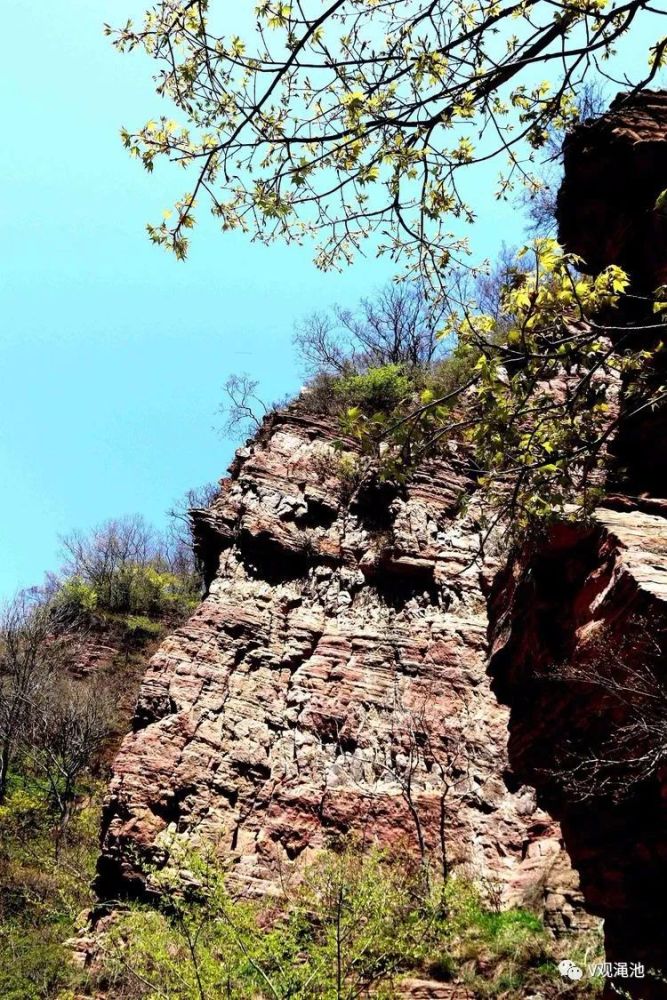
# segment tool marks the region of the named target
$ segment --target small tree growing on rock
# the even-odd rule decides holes
[[[438,713],[438,705],[432,685],[422,693],[418,701],[410,706],[396,685],[390,732],[386,743],[379,747],[374,759],[374,766],[387,777],[397,783],[414,825],[415,835],[422,863],[428,869],[435,860],[440,870],[439,877],[444,883],[451,873],[452,860],[448,826],[450,811],[457,806],[452,800],[456,793],[462,793],[469,782],[470,761],[474,753],[474,738],[464,726],[470,711],[461,697],[455,716],[445,720]],[[434,799],[437,803],[437,829],[435,843],[429,830],[428,803]]]

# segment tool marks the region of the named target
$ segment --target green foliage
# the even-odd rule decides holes
[[[536,915],[517,909],[501,912],[490,911],[479,890],[466,879],[450,878],[446,884],[433,884],[425,869],[376,848],[366,852],[353,842],[343,851],[325,851],[304,871],[297,887],[284,886],[285,896],[266,905],[233,899],[218,865],[171,843],[171,867],[150,875],[162,895],[160,909],[137,905],[117,917],[106,940],[105,979],[119,995],[135,981],[152,995],[167,995],[172,1000],[213,1000],[219,998],[293,1000],[348,1000],[369,994],[385,1000],[401,996],[401,980],[406,974],[428,975],[461,983],[481,997],[517,998],[558,978],[554,963],[553,943]]]
[[[68,985],[71,980],[67,954],[62,945],[62,935],[59,928],[48,925],[40,927],[37,933],[34,927],[18,921],[11,921],[0,925],[0,996],[5,1000],[45,1000],[59,997],[62,988]]]
[[[91,614],[96,610],[98,603],[98,595],[93,585],[76,576],[64,581],[57,592],[55,600],[56,604],[60,606],[74,617]]]
[[[344,404],[368,415],[372,415],[377,412],[388,413],[393,410],[413,392],[414,382],[404,371],[401,365],[389,364],[376,368],[371,368],[366,372],[341,378],[335,386],[335,392]]]
[[[113,582],[108,610],[129,612],[131,614],[155,616],[186,611],[193,606],[194,600],[191,592],[189,580],[184,580],[167,570],[150,565],[144,566],[130,565],[122,568]]]
[[[451,349],[446,357],[433,365],[425,372],[424,387],[433,393],[434,398],[439,398],[454,393],[469,381],[480,356],[479,345],[454,340]]]
[[[541,977],[542,968],[552,955],[553,946],[541,921],[532,913],[517,909],[490,911],[477,888],[469,882],[451,878],[446,888],[448,922],[447,938],[455,966],[464,982],[473,988],[478,997],[494,996],[507,990],[519,990]]]
[[[21,1000],[59,1000],[82,993],[127,998],[158,996],[181,1000],[353,1000],[367,991],[379,1000],[399,998],[404,975],[431,976],[461,983],[481,998],[500,996],[515,1000],[558,980],[552,943],[536,915],[515,909],[499,913],[490,909],[479,890],[469,880],[451,877],[445,885],[434,883],[424,867],[384,850],[364,850],[354,841],[340,851],[325,851],[307,868],[296,885],[284,882],[284,896],[260,902],[236,898],[229,890],[216,858],[192,852],[176,836],[164,845],[170,856],[169,866],[146,873],[161,896],[157,906],[135,904],[118,910],[102,941],[102,966],[91,981],[70,964],[64,942],[76,932],[78,914],[91,904],[90,883],[95,866],[101,788],[92,787],[89,799],[74,814],[67,841],[56,859],[53,837],[53,819],[31,782],[14,776],[8,797],[0,812],[0,996]],[[575,941],[568,944],[568,955],[596,960]]]
[[[151,638],[155,638],[162,634],[163,628],[160,622],[153,620],[147,616],[137,615],[128,615],[125,620],[124,624],[129,638],[139,640]]]
[[[192,597],[189,586],[189,581],[184,581],[168,571],[148,565],[125,564],[113,574],[105,591],[97,596],[97,606],[113,613],[123,613],[134,615],[160,616],[170,612],[177,613],[185,610],[192,605]]]
[[[95,614],[125,615],[128,630],[136,635],[154,636],[160,633],[160,624],[150,619],[177,618],[190,613],[199,602],[198,583],[189,576],[181,576],[165,569],[159,564],[153,565],[125,564],[116,569],[102,585],[88,582],[76,576],[63,581],[54,598],[55,604],[73,617],[87,618]]]
[[[442,437],[440,430],[449,418],[451,409],[446,403],[449,395],[458,395],[458,389],[450,390],[451,379],[464,370],[468,360],[461,351],[452,358],[451,369],[446,361],[430,369],[416,369],[406,375],[383,369],[370,369],[367,373],[343,381],[352,384],[359,401],[356,405],[348,406],[340,418],[341,431],[346,435],[357,439],[361,447],[362,454],[379,460],[380,477],[400,482],[408,478],[422,461],[435,453]]]
[[[529,519],[562,516],[568,503],[576,505],[579,514],[587,512],[597,499],[595,471],[605,462],[605,436],[619,376],[637,362],[636,356],[615,351],[594,319],[601,311],[613,309],[628,285],[628,275],[613,265],[594,278],[576,272],[577,258],[564,253],[553,239],[539,239],[519,253],[533,255],[534,268],[517,274],[503,296],[504,337],[500,343],[493,344],[494,319],[485,315],[454,316],[451,322],[463,344],[482,348],[475,369],[475,384],[471,426],[467,434],[481,471],[480,484],[499,508],[510,496],[516,525],[524,525]]]
[[[77,973],[63,943],[75,933],[78,914],[92,903],[90,885],[95,867],[102,786],[91,786],[88,804],[76,810],[70,825],[67,840],[61,847],[56,859],[54,832],[57,823],[37,785],[28,779],[13,774],[10,792],[0,810],[0,996],[14,1000],[49,1000],[62,997],[62,991],[76,983]]]
[[[356,849],[337,854],[326,853],[306,871],[304,881],[273,915],[269,925],[262,907],[233,899],[226,891],[222,874],[214,864],[190,855],[178,855],[178,872],[188,871],[184,883],[170,870],[153,874],[154,881],[163,893],[163,912],[139,907],[117,921],[110,936],[108,972],[112,980],[124,977],[128,968],[143,981],[152,983],[155,993],[168,988],[173,998],[257,997],[312,998],[351,1000],[372,985],[375,997],[393,997],[397,975],[421,959],[430,916],[415,906],[411,882],[397,867],[387,867],[385,856],[377,850],[366,855]]]
[[[426,898],[422,906],[415,902],[424,887],[418,873],[404,870],[400,865],[390,863],[387,853],[375,849],[364,854],[359,845],[353,845],[340,853],[325,852],[307,871],[303,882],[290,906],[286,923],[306,953],[305,982],[301,983],[300,996],[309,996],[352,998],[358,995],[360,983],[373,988],[376,996],[393,996],[399,974],[417,966],[424,956],[436,921],[431,899]],[[273,933],[282,933],[279,922]]]
[[[106,29],[122,52],[141,48],[154,62],[158,93],[176,106],[178,122],[164,115],[120,136],[126,148],[150,173],[159,161],[179,164],[189,176],[188,189],[161,221],[148,227],[150,239],[183,259],[201,202],[208,203],[223,230],[249,232],[267,242],[278,239],[300,243],[307,237],[317,239],[316,265],[324,269],[349,264],[367,237],[374,238],[374,250],[437,283],[451,260],[469,249],[460,229],[461,220],[473,222],[481,207],[465,201],[459,176],[477,162],[499,157],[503,160],[495,197],[505,199],[522,176],[533,190],[539,185],[529,166],[555,129],[560,131],[577,121],[577,92],[605,64],[607,76],[640,85],[653,78],[664,62],[667,40],[661,39],[657,8],[648,16],[644,0],[573,0],[555,7],[543,0],[518,5],[510,0],[432,0],[426,17],[420,0],[322,5],[314,0],[295,4],[261,0],[242,38],[234,33],[234,19],[225,20],[225,3],[160,0],[137,22],[130,20],[117,30]],[[649,68],[639,58],[629,67],[614,43],[629,31],[645,31],[648,19]],[[540,65],[554,73],[552,81],[542,79]],[[582,59],[582,39],[588,43],[588,58]]]
[[[16,783],[12,774],[9,785],[10,790],[0,808],[0,834],[7,838],[14,838],[23,842],[37,830],[41,828],[46,811],[46,804],[41,789],[34,787],[13,787]]]
[[[88,792],[89,797],[74,812],[68,830],[63,858],[55,858],[54,840],[57,817],[49,805],[43,789],[37,782],[14,779],[14,789],[8,794],[0,811],[0,911],[5,917],[9,911],[27,918],[32,910],[50,920],[66,919],[73,921],[90,897],[88,884],[93,875],[97,853],[96,841],[99,824],[99,809],[103,789],[101,783],[91,783]]]
[[[172,572],[146,533],[138,532],[136,523],[116,522],[90,540],[74,537],[69,550],[72,558],[60,581],[49,580],[44,591],[18,596],[2,617],[0,692],[3,711],[3,780],[0,792],[0,996],[21,1000],[74,1000],[80,980],[64,943],[76,933],[78,915],[94,904],[91,887],[98,855],[102,788],[106,769],[106,755],[115,737],[128,729],[132,687],[140,657],[131,651],[154,638],[195,603],[195,582],[186,562],[180,562],[184,572]],[[100,665],[89,677],[71,674],[89,634],[106,638],[118,651],[109,665]],[[136,553],[131,551],[132,531],[137,537]]]
[[[400,480],[409,476],[420,462],[455,441],[476,472],[489,525],[505,513],[513,531],[522,532],[530,525],[555,517],[585,517],[600,499],[600,474],[607,459],[607,442],[616,424],[619,392],[624,391],[624,416],[665,399],[665,385],[650,384],[649,372],[662,343],[647,348],[641,345],[642,328],[636,325],[630,335],[614,342],[606,326],[628,286],[628,277],[619,267],[611,266],[595,277],[580,274],[577,257],[564,253],[553,239],[539,239],[519,253],[520,265],[509,272],[497,316],[478,312],[472,303],[451,314],[441,333],[457,344],[446,360],[412,375],[411,393],[388,392],[386,406],[355,405],[348,408],[341,421],[344,432],[358,440],[363,454],[376,457],[385,476]],[[383,386],[387,380],[384,370],[379,378],[370,372],[352,384]]]
[[[180,507],[171,512],[173,522],[170,534],[157,533],[139,516],[108,520],[86,534],[75,531],[61,539],[65,560],[56,592],[53,596],[54,604],[75,616],[92,619],[96,616],[131,615],[173,619],[187,614],[199,600],[200,583],[182,526],[185,515]],[[190,497],[194,501],[198,498],[191,492]]]

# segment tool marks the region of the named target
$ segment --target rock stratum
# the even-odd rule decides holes
[[[452,462],[431,465],[401,491],[376,482],[359,491],[338,474],[337,424],[293,411],[271,416],[257,439],[239,453],[218,501],[196,516],[200,553],[211,578],[208,595],[191,619],[161,646],[144,679],[132,728],[116,758],[105,816],[98,885],[101,895],[142,893],[144,880],[138,859],[158,856],[170,834],[213,844],[232,866],[232,877],[256,894],[272,891],[285,868],[337,837],[354,833],[373,842],[426,852],[442,866],[467,870],[493,887],[505,902],[537,906],[557,928],[575,927],[583,918],[581,900],[556,822],[537,806],[531,788],[518,787],[506,764],[508,710],[498,704],[486,679],[486,587],[495,567],[478,560],[480,537],[472,514],[458,513],[472,485]]]

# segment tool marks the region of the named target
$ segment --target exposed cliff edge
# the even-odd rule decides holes
[[[633,291],[648,293],[667,281],[667,214],[654,206],[667,181],[667,144],[665,130],[667,118],[667,92],[645,90],[635,94],[618,94],[606,114],[595,120],[584,122],[567,137],[564,146],[564,180],[559,192],[557,212],[560,242],[583,259],[586,270],[596,274],[610,264],[618,264],[632,276]]]
[[[163,644],[145,677],[131,733],[117,756],[106,813],[98,890],[107,897],[143,889],[135,852],[149,857],[166,829],[217,844],[238,879],[255,892],[270,891],[285,864],[322,846],[331,837],[358,830],[381,843],[423,847],[449,867],[461,866],[497,887],[506,903],[522,901],[544,911],[554,927],[572,927],[585,917],[557,824],[535,805],[532,791],[516,785],[506,768],[507,711],[496,702],[486,678],[486,601],[483,589],[494,568],[474,561],[480,538],[472,514],[459,514],[460,502],[472,486],[452,463],[433,464],[401,491],[379,484],[357,491],[338,474],[339,460],[332,448],[337,425],[292,411],[270,417],[258,439],[239,453],[220,499],[197,519],[200,544],[212,576],[209,595],[189,622]]]
[[[618,264],[630,275],[632,298],[626,299],[608,334],[618,342],[639,344],[650,347],[664,338],[664,329],[633,333],[633,328],[657,323],[643,296],[651,297],[656,289],[667,282],[667,211],[656,202],[667,186],[667,92],[645,90],[635,94],[621,94],[612,102],[609,112],[596,120],[584,123],[569,135],[564,144],[564,179],[558,195],[557,219],[560,243],[570,252],[580,255],[586,270],[596,274],[610,264]],[[613,448],[617,461],[611,482],[616,488],[635,497],[645,494],[665,499],[667,480],[667,408],[647,409],[622,422],[615,435]],[[661,351],[653,361],[653,388],[664,385],[667,374],[667,352]]]

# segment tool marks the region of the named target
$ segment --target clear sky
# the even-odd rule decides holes
[[[159,525],[170,502],[189,488],[223,476],[234,446],[215,430],[224,380],[233,371],[247,371],[258,379],[265,399],[281,397],[301,384],[291,343],[294,322],[308,312],[336,302],[351,304],[390,277],[390,263],[364,258],[342,275],[319,273],[311,263],[310,248],[263,247],[240,235],[221,234],[211,219],[195,231],[190,259],[182,264],[149,243],[143,228],[173,202],[175,176],[152,178],[121,148],[119,126],[134,127],[160,111],[145,58],[118,55],[102,32],[103,21],[119,23],[138,6],[122,0],[22,0],[19,29],[4,48],[0,72],[3,112],[0,181],[3,231],[0,250],[0,599],[20,587],[40,582],[44,571],[58,567],[58,535],[73,528],[87,529],[107,517],[139,512]],[[486,197],[484,215],[476,238],[480,253],[492,253],[502,241],[517,242],[521,232],[517,212]]]

